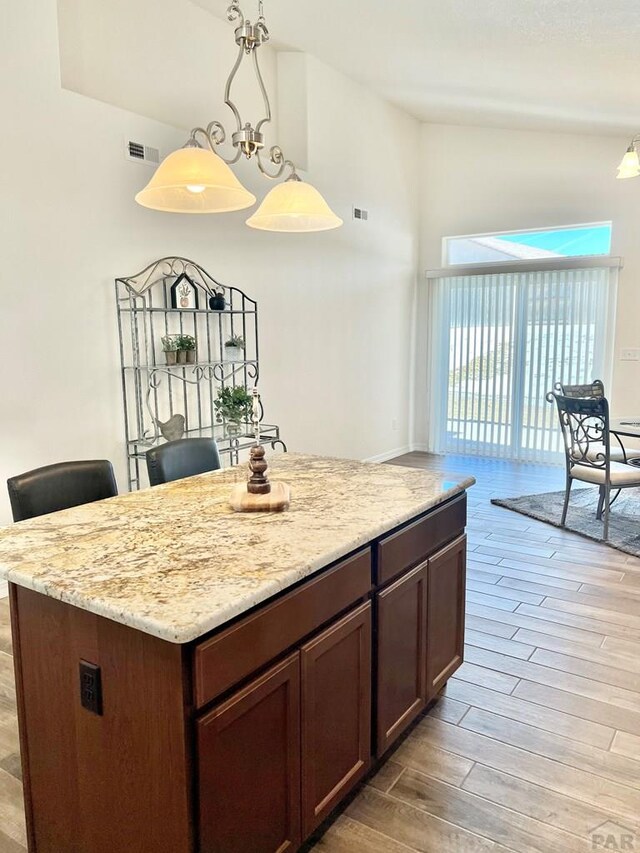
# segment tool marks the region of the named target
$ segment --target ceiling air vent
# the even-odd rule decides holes
[[[154,166],[159,164],[160,159],[159,154],[159,150],[131,140],[126,140],[125,147],[125,157],[130,160],[138,162],[144,162]]]
[[[366,221],[368,220],[368,211],[365,209],[357,207],[353,207],[353,219],[357,220]]]

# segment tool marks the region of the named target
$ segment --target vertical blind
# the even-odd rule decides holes
[[[555,410],[544,398],[556,381],[574,384],[609,378],[611,347],[610,310],[615,294],[616,271],[609,266],[583,269],[547,269],[485,274],[442,276],[430,280],[431,391],[430,422],[431,449],[437,452],[469,453],[523,460],[550,460],[558,457],[562,444]]]

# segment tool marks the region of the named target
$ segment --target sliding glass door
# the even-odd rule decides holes
[[[583,383],[595,378],[608,379],[610,339],[609,318],[614,274],[608,267],[446,276],[431,280],[431,442],[433,450],[535,460],[553,457],[561,449],[555,411],[544,397],[556,382]]]

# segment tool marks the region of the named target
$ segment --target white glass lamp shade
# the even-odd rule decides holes
[[[344,222],[330,208],[320,193],[311,185],[298,179],[290,179],[276,186],[268,193],[255,213],[245,223],[252,228],[266,231],[295,233],[324,231],[340,227]]]
[[[256,197],[243,187],[227,164],[212,151],[197,146],[186,146],[168,155],[158,167],[147,186],[135,196],[136,202],[145,207],[166,212],[203,214],[229,212],[248,208],[256,202]]]
[[[634,146],[630,146],[627,150],[618,168],[617,179],[624,179],[636,177],[640,175],[640,160],[637,152]]]

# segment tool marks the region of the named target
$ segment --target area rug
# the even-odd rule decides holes
[[[640,489],[625,489],[619,496],[611,508],[609,527],[609,539],[605,544],[629,554],[640,556]],[[603,523],[595,518],[599,492],[598,488],[578,488],[574,485],[571,495],[566,525],[567,529],[593,540],[603,542]],[[504,499],[494,498],[491,503],[553,525],[559,528],[564,498],[564,490]]]

